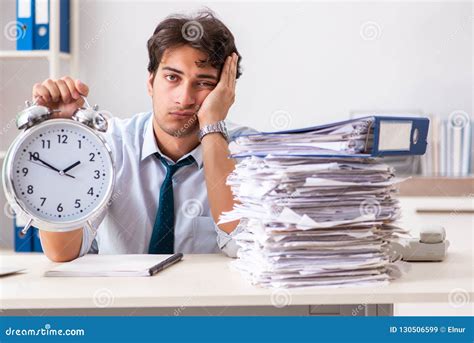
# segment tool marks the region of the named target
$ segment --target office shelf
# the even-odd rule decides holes
[[[53,56],[49,50],[34,50],[28,51],[6,50],[0,50],[0,58],[8,59],[8,58],[12,59],[16,59],[27,58],[25,59],[34,58],[50,58]],[[67,53],[59,52],[59,59],[70,60],[71,58],[71,54]]]
[[[27,51],[7,50],[0,51],[0,59],[40,59],[44,58],[48,60],[49,64],[49,78],[56,79],[60,77],[60,64],[61,60],[66,60],[70,62],[70,75],[77,78],[79,70],[79,0],[71,0],[70,43],[70,47],[71,53],[64,53],[60,51],[60,7],[59,0],[50,0],[50,21],[49,50],[31,50]]]
[[[459,177],[448,177],[436,176],[432,177],[416,176],[409,179],[399,185],[400,195],[403,196],[474,196],[474,176]]]

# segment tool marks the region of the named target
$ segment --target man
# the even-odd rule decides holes
[[[230,188],[225,184],[227,176],[234,170],[235,162],[228,158],[228,137],[249,129],[239,128],[226,132],[224,121],[234,100],[236,79],[240,76],[239,65],[240,60],[232,34],[225,25],[210,12],[204,12],[192,17],[170,16],[158,25],[148,43],[149,58],[147,88],[153,104],[153,112],[138,114],[127,120],[112,119],[106,138],[112,150],[116,168],[116,184],[110,204],[102,215],[92,221],[93,230],[85,228],[63,233],[39,231],[44,252],[51,260],[61,262],[72,260],[89,252],[105,254],[148,253],[210,253],[222,251],[234,257],[237,249],[232,237],[236,232],[237,222],[216,225],[221,213],[232,209],[234,202]],[[69,117],[83,102],[81,95],[87,95],[90,89],[81,81],[65,77],[59,80],[48,80],[33,86],[33,98],[39,98],[39,103],[60,111],[60,116]]]

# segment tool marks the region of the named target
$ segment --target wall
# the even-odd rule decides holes
[[[243,57],[244,73],[238,82],[237,98],[229,116],[234,121],[263,130],[293,128],[346,118],[352,111],[412,111],[437,114],[444,117],[455,110],[463,110],[472,115],[473,8],[471,2],[340,2],[221,2],[85,1],[80,1],[80,78],[91,86],[90,100],[120,117],[127,117],[137,112],[150,110],[151,104],[145,88],[147,59],[146,42],[158,22],[172,12],[192,12],[204,6],[212,8],[234,33],[238,48]],[[47,78],[47,63],[43,61],[21,60],[0,60],[0,150],[5,150],[18,133],[13,124],[15,114],[30,95],[32,84]],[[14,49],[14,42],[9,40],[3,29],[9,22],[15,19],[15,0],[0,0],[0,49]],[[11,231],[0,229],[0,246],[11,246]],[[9,228],[10,220],[3,214],[4,202],[3,193],[0,197],[0,226]],[[67,63],[63,70],[67,74]]]

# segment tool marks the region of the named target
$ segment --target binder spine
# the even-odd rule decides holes
[[[15,29],[16,31],[16,46],[17,50],[33,50],[33,41],[34,19],[34,0],[17,0]]]

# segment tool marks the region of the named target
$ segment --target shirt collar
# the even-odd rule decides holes
[[[151,155],[158,153],[166,158],[171,161],[171,159],[162,153],[159,148],[156,142],[153,127],[153,111],[150,116],[149,120],[147,120],[146,127],[144,131],[144,136],[141,154],[141,161],[142,161]],[[203,166],[202,145],[200,143],[197,147],[187,154],[183,156],[180,160],[181,160],[191,155],[194,159],[199,167],[202,168]]]

